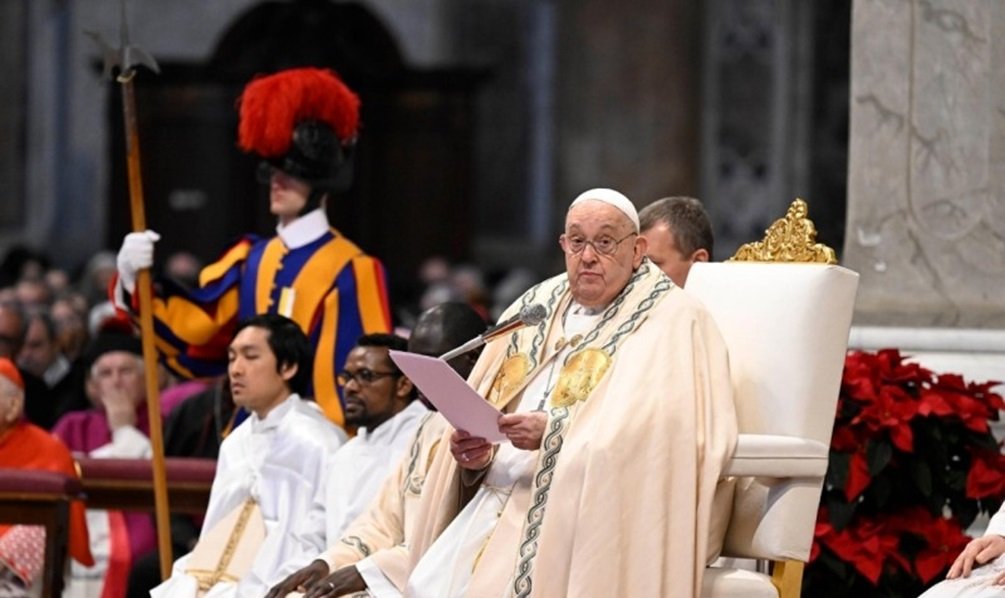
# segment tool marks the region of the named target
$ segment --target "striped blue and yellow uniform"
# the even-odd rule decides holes
[[[339,426],[344,425],[343,407],[335,378],[359,337],[364,334],[390,331],[391,321],[383,267],[379,260],[363,253],[357,246],[332,228],[320,237],[300,248],[288,249],[279,236],[263,240],[250,235],[228,250],[221,259],[201,270],[198,289],[187,290],[166,280],[159,297],[154,300],[154,321],[157,347],[168,367],[184,377],[216,376],[226,372],[228,347],[238,321],[260,313],[279,313],[296,321],[309,337],[314,350],[313,395],[328,417]]]

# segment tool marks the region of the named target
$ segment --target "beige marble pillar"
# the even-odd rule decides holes
[[[851,109],[848,214],[843,264],[862,273],[856,316],[856,324],[993,328],[1005,328],[1005,3],[1001,0],[855,0],[852,21]]]

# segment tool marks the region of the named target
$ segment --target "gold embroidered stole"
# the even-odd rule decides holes
[[[253,498],[249,498],[229,513],[201,538],[189,556],[185,573],[195,578],[199,585],[199,597],[219,582],[238,582],[250,569],[266,535],[265,524],[258,504]]]
[[[553,407],[569,407],[587,398],[609,369],[618,347],[646,318],[649,310],[660,301],[674,285],[649,259],[644,259],[642,265],[635,271],[624,289],[603,312],[599,321],[587,334],[567,339],[563,334],[562,317],[572,301],[567,274],[556,275],[529,290],[519,299],[519,307],[542,302],[549,314],[540,325],[516,331],[510,335],[506,356],[494,379],[486,398],[499,409],[508,406],[540,369],[546,365],[568,345],[574,346],[563,361],[557,383],[551,395],[551,402]]]
[[[548,422],[539,452],[529,497],[529,507],[524,516],[517,562],[511,590],[514,597],[525,598],[532,594],[534,567],[542,525],[544,521],[551,485],[563,446],[564,437],[575,419],[575,415],[610,369],[618,348],[647,318],[649,311],[663,299],[674,286],[670,279],[646,258],[630,279],[625,288],[603,312],[599,322],[576,344],[572,338],[566,341],[576,346],[565,357],[557,385],[551,395],[552,408],[548,410]],[[533,351],[534,344],[514,338],[514,355],[518,355],[520,346]],[[556,355],[561,351],[562,343],[556,342],[553,350]],[[559,311],[551,320],[561,317]]]

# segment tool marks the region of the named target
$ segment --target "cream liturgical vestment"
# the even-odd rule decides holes
[[[206,554],[205,543],[220,537],[221,523],[229,517],[243,522],[243,529],[222,536],[233,540],[236,548],[245,530],[249,530],[247,541],[252,542],[260,521],[264,526],[264,536],[249,565],[227,562],[227,569],[248,570],[238,582],[223,578],[201,593],[197,576],[207,581],[203,566],[190,567],[191,553],[175,561],[171,577],[150,593],[154,598],[206,596],[210,598],[260,596],[281,579],[279,571],[282,564],[297,554],[301,547],[296,531],[301,518],[308,515],[316,488],[323,487],[327,460],[346,440],[345,433],[328,421],[315,403],[302,400],[295,393],[261,419],[253,414],[221,443],[218,463],[200,539],[195,552]],[[217,551],[226,552],[226,541]],[[248,551],[235,549],[234,556]]]
[[[1005,553],[994,560],[982,566],[975,566],[968,577],[941,581],[926,592],[919,598],[999,598],[1005,595],[1005,585],[994,585],[994,581],[1000,576],[1005,575]],[[1005,536],[1005,504],[997,514],[992,517],[984,535],[996,535]]]
[[[549,313],[545,321],[487,345],[468,382],[490,401],[507,412],[544,407],[549,419],[539,451],[517,451],[509,445],[500,448],[469,508],[478,511],[488,497],[500,508],[487,533],[483,519],[457,510],[462,478],[448,447],[450,430],[446,430],[431,464],[409,548],[413,576],[408,582],[406,596],[442,595],[442,582],[426,574],[438,566],[456,569],[439,573],[453,578],[446,596],[698,596],[709,551],[709,533],[713,517],[728,517],[728,504],[712,513],[719,474],[736,446],[736,422],[725,346],[707,311],[645,258],[620,295],[591,321],[586,332],[567,330],[574,307],[565,273],[529,289],[502,317],[533,303],[544,303]],[[456,543],[479,539],[475,552],[451,555],[435,542],[444,532]],[[456,516],[467,529],[446,530]]]
[[[429,413],[421,420],[401,461],[383,484],[376,497],[362,514],[352,522],[338,541],[331,541],[328,550],[317,558],[328,563],[331,571],[350,565],[355,565],[372,594],[380,598],[398,595],[404,587],[409,568],[409,555],[405,545],[415,527],[419,501],[431,459],[445,430],[450,426],[439,413]]]

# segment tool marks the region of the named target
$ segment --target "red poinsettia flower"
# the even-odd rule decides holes
[[[928,527],[925,536],[928,545],[915,556],[915,571],[922,581],[926,584],[949,568],[971,538],[965,535],[956,521],[939,517],[935,520],[933,524]]]
[[[927,583],[945,571],[952,563],[970,540],[963,532],[961,527],[957,521],[939,516],[933,516],[928,510],[921,507],[913,507],[887,517],[886,522],[889,530],[895,533],[910,533],[924,540],[926,544],[914,557],[913,570],[923,582]]]
[[[866,430],[864,430],[860,427],[853,427],[845,425],[834,428],[831,444],[833,450],[847,453],[859,450],[864,446],[867,438]]]
[[[944,393],[938,390],[930,388],[923,388],[920,393],[920,401],[918,409],[918,413],[923,416],[934,415],[941,417],[950,416],[954,414],[954,408]]]
[[[873,585],[877,584],[887,559],[893,557],[894,562],[902,562],[897,556],[899,537],[896,533],[891,533],[880,523],[863,517],[839,532],[828,521],[818,522],[815,533],[821,544],[825,546],[846,562],[850,563],[858,572],[868,579]]]
[[[864,450],[860,450],[852,455],[849,464],[844,491],[846,499],[849,502],[857,498],[869,485],[871,481],[871,477]]]
[[[999,394],[991,391],[1003,383],[999,381],[990,381],[983,383],[971,383],[967,385],[967,392],[975,398],[984,402],[993,413],[993,418],[997,420],[997,411],[1005,410],[1005,399]]]
[[[955,373],[937,376],[917,363],[910,363],[895,349],[875,353],[851,352],[846,359],[831,445],[831,455],[845,457],[832,460],[828,480],[844,479],[843,487],[825,487],[811,551],[811,568],[815,568],[806,591],[816,596],[816,584],[832,584],[835,576],[860,575],[889,595],[907,595],[920,584],[927,584],[943,574],[970,539],[961,531],[976,511],[994,510],[1005,495],[1005,457],[998,450],[986,448],[997,444],[988,422],[997,421],[1005,403],[994,382],[971,384]],[[844,574],[818,562],[823,550],[849,565]],[[824,504],[841,504],[843,529],[837,531]],[[957,466],[933,467],[932,458],[948,458]],[[871,456],[884,468],[870,474],[869,464]],[[904,484],[914,484],[919,492],[902,492]],[[943,512],[949,506],[962,506],[958,513]],[[966,473],[966,485],[960,483],[960,475]],[[961,462],[958,456],[971,456]]]
[[[977,499],[992,496],[1000,496],[1005,494],[1005,456],[999,452],[980,451],[972,454],[971,466],[967,476],[965,493],[967,497]]]
[[[990,407],[983,397],[979,398],[972,395],[960,377],[956,375],[945,375],[939,377],[939,381],[928,391],[929,401],[934,403],[936,399],[932,396],[936,393],[940,395],[943,402],[948,406],[950,411],[936,413],[941,416],[957,416],[967,428],[979,433],[986,433],[988,429],[988,420],[996,418],[996,409]]]
[[[865,404],[860,412],[852,421],[852,425],[863,423],[871,430],[878,431],[886,429],[889,433],[892,443],[901,450],[909,453],[913,451],[913,433],[909,422],[918,414],[918,405],[908,393],[898,386],[883,386],[874,402]]]

